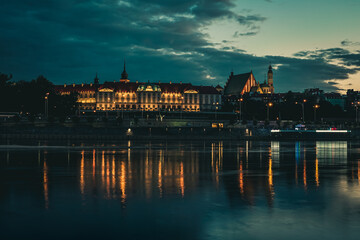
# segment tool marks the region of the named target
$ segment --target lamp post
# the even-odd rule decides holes
[[[305,99],[303,99],[302,106],[302,112],[303,118],[303,122],[305,122],[305,117],[304,104],[308,101]]]
[[[48,99],[49,93],[46,93],[45,96],[45,116],[47,119],[48,115]]]
[[[316,104],[313,106],[314,110],[314,122],[316,122],[316,111],[320,106],[317,104]]]
[[[269,108],[273,106],[273,103],[269,102],[268,104],[267,102],[267,121],[269,121]]]
[[[159,118],[161,118],[161,111],[160,113],[161,108],[160,110],[162,101],[161,98],[158,103],[158,110]]]
[[[354,102],[352,104],[354,105],[355,109],[355,116],[356,118],[355,119],[357,124],[358,120],[358,110],[360,103],[359,101]]]
[[[241,122],[242,118],[242,105],[243,99],[242,96],[239,100],[239,119]]]
[[[215,105],[215,120],[217,120],[217,114],[218,106],[219,102],[214,103],[212,104]]]
[[[182,118],[183,105],[183,101],[184,97],[182,95],[180,98],[180,104],[181,110],[180,108],[181,114],[180,112],[181,116],[181,120]]]
[[[303,99],[302,103],[301,101],[302,113],[302,118],[303,122],[305,122],[305,118],[304,105],[307,101],[306,99]],[[295,104],[298,104],[298,102],[295,102]]]

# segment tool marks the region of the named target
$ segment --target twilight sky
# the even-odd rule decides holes
[[[127,62],[127,70],[130,81],[190,82],[194,84],[211,85],[224,84],[232,68],[236,74],[253,70],[256,79],[262,82],[270,61],[274,67],[274,83],[276,91],[301,91],[305,88],[318,87],[328,91],[339,91],[350,88],[360,90],[360,33],[359,29],[360,17],[360,0],[167,0],[0,0],[0,72],[13,74],[14,80],[31,80],[41,74],[57,84],[91,82],[98,71],[100,81],[111,81],[120,79],[124,57]]]

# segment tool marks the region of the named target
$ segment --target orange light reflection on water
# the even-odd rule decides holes
[[[240,170],[239,175],[239,185],[240,191],[243,196],[244,192],[244,185],[243,176],[243,172],[242,161],[240,161],[240,165],[239,172]]]
[[[182,197],[184,197],[185,184],[184,181],[184,171],[183,162],[181,162],[180,165],[180,188]]]
[[[316,186],[319,187],[319,171],[318,164],[318,160],[316,157],[315,164],[315,178]]]
[[[84,160],[85,162],[84,157],[84,150],[82,150],[81,155],[80,173],[80,187],[81,195],[84,195],[85,182],[84,179],[84,163],[85,165]]]
[[[44,194],[45,208],[48,209],[49,205],[48,188],[48,169],[46,161],[46,159],[44,159],[43,168],[43,186]]]

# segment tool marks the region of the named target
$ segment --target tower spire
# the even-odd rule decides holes
[[[98,74],[96,71],[96,75],[94,79],[94,84],[99,84],[99,81]]]
[[[270,93],[274,93],[273,78],[273,73],[271,64],[270,62],[268,73],[268,84],[270,88]]]
[[[124,58],[124,68],[122,73],[121,76],[120,82],[129,82],[128,77],[128,75],[126,71],[126,62]]]

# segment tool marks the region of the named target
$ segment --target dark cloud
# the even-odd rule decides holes
[[[265,21],[266,19],[266,18],[259,15],[255,15],[241,16],[240,15],[236,17],[236,19],[240,24],[250,26],[254,26],[254,24]]]
[[[233,37],[237,37],[248,36],[254,36],[258,33],[256,32],[252,31],[254,32],[246,32],[242,33],[236,32],[234,33]]]
[[[341,45],[345,47],[350,46],[360,46],[360,42],[354,42],[347,39],[346,39],[342,41],[341,40]]]
[[[359,65],[358,53],[353,53],[342,49],[299,53],[293,58],[273,56],[258,57],[248,54],[243,50],[231,46],[232,42],[226,39],[219,43],[212,43],[207,40],[208,36],[200,30],[217,21],[224,20],[238,22],[240,30],[235,34],[237,38],[257,34],[265,17],[249,13],[239,14],[233,11],[235,4],[233,0],[130,0],[64,0],[60,1],[46,0],[29,1],[25,0],[3,0],[0,4],[0,30],[2,34],[0,41],[0,72],[13,73],[15,80],[28,80],[42,74],[56,83],[90,82],[97,71],[102,81],[110,81],[119,79],[124,57],[126,57],[129,77],[132,81],[155,81],[192,82],[196,84],[224,84],[231,69],[238,73],[253,70],[258,80],[262,80],[270,61],[278,67],[275,71],[275,87],[282,91],[302,89],[311,85],[331,90],[336,89],[333,85],[324,82],[333,79],[347,79],[348,75],[356,71],[332,64],[323,59],[333,56],[351,65]]]
[[[345,66],[360,67],[360,55],[359,51],[353,52],[350,51],[346,49],[340,48],[331,48],[329,49],[323,49],[312,51],[302,51],[295,54],[294,55],[294,56],[299,57],[305,57],[309,59],[312,59],[323,60],[327,62],[336,61],[338,61]]]

